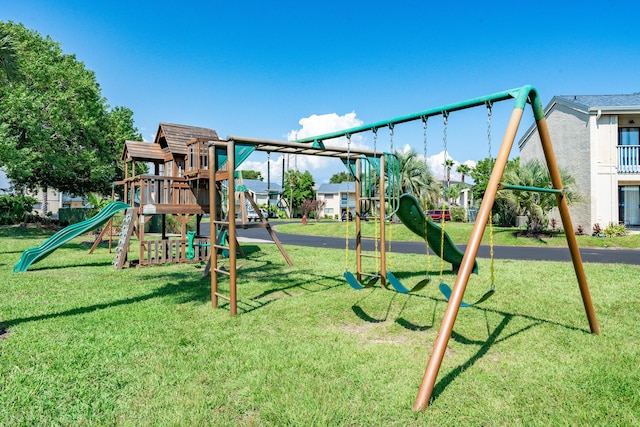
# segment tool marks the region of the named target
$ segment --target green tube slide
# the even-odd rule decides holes
[[[128,204],[117,201],[110,203],[96,215],[84,221],[69,226],[59,231],[39,246],[25,250],[20,259],[13,269],[14,273],[26,271],[30,265],[44,258],[56,249],[79,235],[89,232],[103,225],[115,214],[120,211],[130,208]]]
[[[435,254],[451,264],[454,271],[458,270],[463,258],[464,253],[457,248],[450,237],[446,232],[442,233],[442,228],[434,223],[431,219],[427,217],[414,196],[409,194],[401,194],[399,201],[399,207],[396,214],[401,221],[409,230],[427,240],[428,245]],[[478,273],[478,266],[477,261],[474,261],[474,273]],[[444,236],[444,243],[442,246],[442,239]]]

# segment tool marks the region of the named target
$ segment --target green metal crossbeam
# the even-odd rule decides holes
[[[528,186],[523,186],[519,185],[509,184],[500,183],[498,189],[500,190],[505,189],[526,191],[541,192],[559,194],[561,194],[565,191],[562,189],[547,188]]]

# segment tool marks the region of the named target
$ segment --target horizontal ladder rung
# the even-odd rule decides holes
[[[218,297],[228,301],[231,301],[230,297],[227,296],[219,293],[217,292],[213,293]]]
[[[227,271],[220,268],[217,268],[213,270],[217,273],[223,274],[229,276],[230,276],[230,272]]]
[[[373,258],[378,259],[381,257],[378,255],[374,255],[361,253],[360,256],[362,258]]]

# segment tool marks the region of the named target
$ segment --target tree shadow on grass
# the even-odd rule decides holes
[[[156,298],[171,298],[178,304],[198,302],[203,303],[211,300],[210,277],[203,277],[196,272],[194,267],[194,271],[168,272],[171,282],[146,294],[128,298],[94,304],[50,313],[4,320],[0,320],[0,329],[6,333],[15,326],[24,323],[85,314],[100,310],[139,303]],[[341,285],[340,281],[333,276],[318,275],[307,272],[301,272],[302,278],[292,279],[286,274],[274,274],[275,270],[280,272],[281,266],[268,261],[264,261],[245,269],[243,273],[258,272],[250,280],[257,281],[263,281],[270,284],[269,288],[256,295],[245,298],[238,298],[239,314],[254,311],[280,299],[307,293],[327,291]],[[137,281],[155,280],[161,275],[167,273],[162,271],[162,266],[148,267],[148,273],[137,277]],[[225,310],[229,308],[229,303],[225,301],[217,307]],[[238,283],[239,294],[242,290],[242,278]]]

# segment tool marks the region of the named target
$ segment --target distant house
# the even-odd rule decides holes
[[[343,182],[339,184],[332,184],[328,183],[320,185],[317,190],[317,200],[326,202],[321,215],[326,218],[340,218],[343,212],[350,212],[355,215],[356,202],[355,204],[355,182]]]
[[[582,202],[569,207],[574,227],[581,225],[586,232],[590,232],[596,223],[603,228],[610,224],[622,223],[630,227],[640,227],[640,92],[626,95],[585,95],[555,96],[544,110],[559,167],[575,177],[577,189],[582,196]],[[526,162],[535,159],[544,161],[539,135],[532,126],[519,142],[521,162]]]
[[[262,207],[271,206],[277,206],[281,209],[285,209],[281,201],[282,193],[282,188],[280,184],[274,183],[268,183],[264,181],[251,179],[243,179],[243,184],[247,189],[249,193],[257,205]]]
[[[44,208],[44,194],[41,188],[31,191],[26,191],[25,194],[34,198],[37,202],[33,207],[33,212],[37,213],[39,216],[44,217],[50,212],[55,219],[60,208],[79,207],[83,207],[86,202],[86,198],[82,197],[74,197],[68,194],[62,193],[50,187],[47,192],[47,208],[45,213]],[[0,194],[10,193],[14,193],[15,189],[11,181],[7,176],[4,170],[0,169]]]
[[[276,183],[268,183],[264,181],[251,179],[244,179],[242,183],[247,187],[248,191],[258,205],[278,205],[282,192],[282,186]]]

